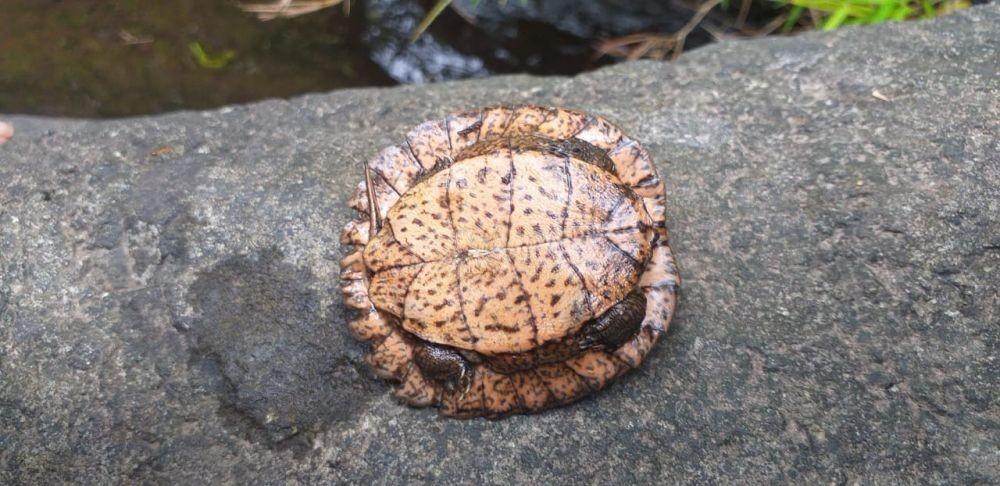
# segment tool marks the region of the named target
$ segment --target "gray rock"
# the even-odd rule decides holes
[[[1000,483],[1000,161],[998,157],[1000,6],[982,6],[937,20],[710,46],[673,64],[639,61],[568,79],[517,76],[423,86],[344,91],[204,112],[110,121],[12,117],[18,133],[0,149],[0,483],[403,483],[445,480],[467,483],[681,482]],[[454,110],[499,102],[536,102],[576,107],[608,116],[650,147],[667,182],[672,240],[685,281],[675,325],[644,366],[592,399],[547,413],[495,421],[445,419],[397,404],[362,362],[363,347],[349,337],[338,289],[339,229],[349,216],[344,200],[359,177],[359,162],[399,138],[409,126]]]

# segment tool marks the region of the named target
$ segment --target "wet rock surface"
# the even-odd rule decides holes
[[[0,148],[0,483],[261,482],[351,482],[571,483],[575,481],[775,482],[1000,482],[1000,357],[1000,160],[997,155],[999,7],[983,6],[933,21],[710,46],[675,63],[628,63],[570,79],[515,76],[437,85],[346,91],[204,112],[100,122],[14,117],[15,137]],[[455,110],[499,102],[536,102],[580,108],[611,118],[650,148],[667,183],[672,242],[685,280],[675,324],[645,365],[594,398],[537,416],[459,422],[398,405],[360,360],[363,349],[345,331],[350,314],[338,297],[339,228],[350,216],[344,201],[360,175],[360,161],[400,138],[411,125]]]

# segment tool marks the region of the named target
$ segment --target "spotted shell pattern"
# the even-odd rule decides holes
[[[366,358],[380,376],[396,383],[394,395],[413,406],[438,406],[443,415],[499,417],[513,413],[529,413],[574,401],[600,389],[624,372],[637,366],[669,324],[674,309],[679,278],[667,240],[663,184],[646,149],[604,119],[571,110],[526,105],[491,107],[420,124],[407,135],[405,143],[383,149],[368,163],[382,230],[371,236],[366,186],[362,180],[349,203],[359,216],[344,227],[342,243],[356,248],[341,261],[345,302],[363,314],[349,325],[356,338],[373,343]],[[617,350],[589,350],[566,360],[504,375],[477,363],[469,390],[451,390],[423,376],[411,357],[418,339],[483,353],[520,353],[575,333],[586,319],[598,316],[638,286],[646,296],[646,315],[639,332]],[[580,139],[606,152],[614,167],[614,175],[585,162],[501,143],[522,135],[555,140]],[[548,198],[562,211],[534,215],[525,199]],[[496,140],[496,149],[468,155],[470,146]]]
[[[408,191],[391,207],[383,226],[362,254],[371,274],[369,295],[376,307],[402,319],[402,328],[427,341],[488,354],[525,352],[576,332],[584,322],[603,313],[631,292],[649,255],[653,226],[640,198],[608,172],[589,163],[538,149],[547,139],[513,139],[530,143],[519,147],[509,138],[485,146],[484,154],[468,157],[458,154],[460,162],[423,180],[424,191]]]

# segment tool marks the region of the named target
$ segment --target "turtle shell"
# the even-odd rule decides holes
[[[571,401],[598,390],[616,376],[638,364],[670,322],[679,280],[666,238],[663,209],[663,186],[647,151],[605,120],[573,110],[531,106],[492,107],[421,124],[407,135],[406,143],[382,150],[368,165],[367,182],[362,182],[350,202],[360,216],[345,227],[342,242],[358,247],[342,261],[345,301],[365,314],[350,326],[358,338],[375,343],[367,358],[381,376],[398,381],[396,395],[412,405],[440,405],[443,414],[459,416],[499,416],[516,412],[531,412]],[[635,290],[645,294],[646,315],[637,334],[619,348],[568,352],[560,345],[578,334],[585,323],[603,314]],[[413,348],[427,342],[481,357],[493,357],[529,365],[506,369],[475,358],[474,377],[468,390],[452,390],[425,376],[413,362]],[[538,360],[540,352],[557,358]]]
[[[537,137],[515,135],[476,144],[458,153],[450,166],[434,173],[401,196],[389,211],[380,231],[368,244],[363,254],[371,276],[369,295],[376,308],[400,318],[402,327],[418,337],[431,342],[487,354],[520,353],[563,338],[577,331],[584,322],[607,311],[634,288],[649,254],[653,225],[639,195],[599,165],[602,152],[574,153],[563,143]]]

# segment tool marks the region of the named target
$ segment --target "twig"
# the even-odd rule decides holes
[[[742,0],[741,3],[739,12],[736,20],[735,27],[738,30],[742,30],[744,26],[748,16],[752,0]]]
[[[719,4],[722,0],[711,0],[701,5],[692,18],[682,29],[675,33],[676,41],[673,51],[672,60],[676,60],[682,52],[686,38],[695,27],[707,16],[709,12]]]
[[[260,20],[270,20],[281,17],[283,18],[299,16],[310,13],[343,3],[346,0],[276,0],[269,3],[239,4],[240,9],[247,12],[256,14]],[[349,0],[345,5],[345,11],[349,11]]]
[[[630,60],[646,57],[661,59],[670,54],[671,60],[675,60],[682,52],[687,37],[694,29],[698,27],[712,9],[720,4],[722,0],[709,0],[698,7],[693,16],[683,27],[676,32],[670,34],[648,33],[639,33],[603,41],[596,48],[599,55],[612,55],[626,58]],[[710,35],[718,37],[719,33],[710,31]]]
[[[740,33],[749,37],[765,36],[770,34],[781,27],[784,23],[788,15],[787,13],[783,13],[770,21],[759,29],[753,30],[742,30]]]
[[[704,24],[700,27],[705,31],[716,41],[720,41],[736,37],[725,33],[724,29],[708,24]]]
[[[154,42],[154,38],[147,36],[141,36],[133,34],[127,30],[121,29],[118,34],[120,39],[127,45],[135,45],[148,44]]]
[[[807,9],[807,11],[812,21],[813,27],[821,25],[823,20],[818,10],[810,8]]]

